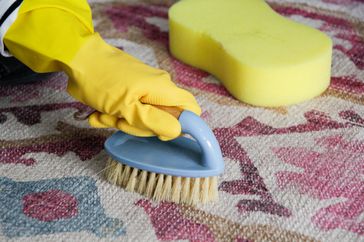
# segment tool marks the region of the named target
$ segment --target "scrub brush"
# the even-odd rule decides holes
[[[105,150],[110,156],[107,162],[105,170],[105,176],[110,183],[120,186],[131,192],[136,192],[144,195],[157,201],[169,201],[177,203],[183,203],[192,205],[217,200],[218,196],[218,191],[217,176],[223,172],[224,168],[224,164],[219,145],[211,130],[200,117],[189,111],[182,111],[176,108],[170,107],[156,106],[159,108],[170,113],[178,119],[181,125],[182,133],[191,135],[193,139],[182,136],[170,141],[162,141],[155,137],[138,137],[129,135],[120,131],[116,132],[105,141]]]

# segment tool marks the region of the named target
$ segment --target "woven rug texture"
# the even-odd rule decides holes
[[[0,85],[0,241],[245,241],[364,241],[364,0],[273,0],[268,3],[282,15],[326,32],[334,41],[331,85],[322,95],[309,101],[288,107],[264,108],[250,106],[234,99],[214,77],[205,72],[186,65],[173,58],[168,52],[168,8],[173,1],[142,1],[130,0],[118,1],[92,0],[91,5],[96,30],[110,43],[151,65],[169,71],[177,84],[193,93],[203,109],[202,117],[213,130],[221,146],[226,166],[225,172],[219,179],[219,202],[195,207],[164,202],[157,203],[109,184],[102,175],[107,157],[102,144],[115,130],[91,129],[86,120],[90,109],[73,99],[64,91],[68,80],[63,73],[56,73],[39,83],[9,87]]]

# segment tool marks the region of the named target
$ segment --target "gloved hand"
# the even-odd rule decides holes
[[[93,32],[91,18],[83,18],[84,21],[80,21],[80,16],[75,17],[72,11],[67,12],[54,8],[41,8],[25,12],[22,5],[17,20],[10,28],[5,36],[4,42],[12,54],[35,71],[43,72],[63,70],[68,74],[69,80],[67,89],[70,94],[82,102],[94,108],[98,111],[91,115],[89,119],[91,125],[98,127],[114,127],[132,135],[143,136],[158,135],[161,140],[168,140],[176,137],[181,133],[181,128],[177,120],[171,115],[153,106],[153,105],[174,106],[194,112],[199,115],[201,111],[193,96],[188,92],[177,87],[171,80],[169,74],[164,71],[150,67],[118,49],[107,44],[98,34]],[[31,1],[25,0],[24,3],[28,1],[28,6]],[[70,6],[64,1],[64,5]]]
[[[66,72],[70,74],[68,90],[71,95],[99,111],[90,116],[90,124],[97,127],[115,127],[128,133],[140,136],[150,136],[156,134],[163,140],[171,139],[176,137],[180,134],[181,130],[179,123],[172,115],[153,106],[153,105],[170,106],[176,106],[200,114],[200,108],[192,95],[188,92],[179,88],[172,82],[168,73],[164,71],[148,66],[116,48],[105,43],[97,33],[88,37],[89,38],[77,53],[75,57],[69,64],[70,69]]]

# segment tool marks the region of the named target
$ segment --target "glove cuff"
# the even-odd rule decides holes
[[[108,74],[108,70],[112,70],[111,64],[117,64],[117,61],[110,62],[110,60],[121,54],[121,51],[105,42],[98,33],[86,36],[85,41],[72,60],[68,63],[66,63],[65,70],[69,77],[67,89],[70,95],[71,95],[82,102],[92,107],[97,107],[99,102],[98,98],[94,96],[90,97],[90,93],[96,94],[103,90],[102,93],[107,93],[107,89],[113,88],[112,83],[107,83],[107,78],[104,76]]]

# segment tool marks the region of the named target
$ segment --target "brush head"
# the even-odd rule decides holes
[[[141,170],[124,165],[118,161],[114,160],[110,157],[106,164],[105,175],[107,180],[111,183],[119,186],[131,192],[136,192],[157,201],[166,201],[178,203],[182,203],[190,205],[203,204],[208,202],[217,200],[218,196],[217,176],[199,178],[183,177],[160,174],[143,170]]]
[[[217,198],[217,181],[216,177],[223,172],[224,164],[218,142],[210,129],[203,121],[200,117],[189,111],[183,111],[178,119],[181,125],[183,133],[189,134],[194,138],[192,139],[181,136],[171,141],[162,141],[155,137],[138,137],[129,135],[120,131],[116,132],[105,141],[105,149],[111,158],[108,163],[106,175],[107,179],[113,183],[125,188],[130,191],[136,191],[156,200],[162,200],[180,202],[191,204],[195,204],[199,202],[203,203]]]
[[[170,141],[162,141],[155,137],[138,137],[129,135],[120,131],[116,132],[105,141],[105,149],[113,159],[129,166],[151,172],[175,176],[188,177],[203,177],[216,176],[222,173],[224,169],[224,164],[219,145],[214,135],[211,130],[201,118],[193,113],[188,111],[183,111],[178,120],[179,120],[183,133],[190,134],[194,139],[190,139],[182,136]]]
[[[129,135],[120,131],[118,131],[108,138],[105,144],[105,150],[113,159],[131,167],[156,173],[166,174],[174,176],[193,177],[202,177],[215,176],[221,173],[219,166],[211,167],[205,165],[203,161],[204,156],[198,143],[190,138],[180,137],[174,140],[166,142],[162,141],[155,137],[138,137]]]

